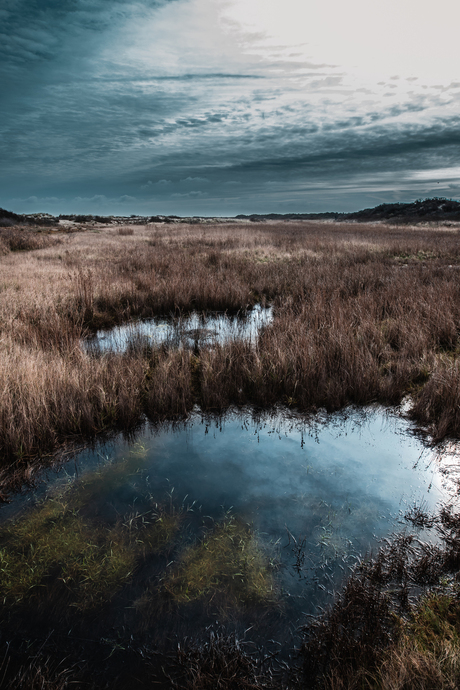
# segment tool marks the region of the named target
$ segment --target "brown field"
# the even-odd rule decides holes
[[[131,429],[144,417],[155,420],[182,418],[197,404],[204,410],[222,412],[231,405],[273,406],[280,403],[307,412],[375,402],[397,405],[410,395],[410,415],[434,442],[460,437],[460,247],[458,227],[413,227],[342,223],[288,222],[204,225],[164,225],[88,228],[78,232],[0,228],[0,449],[3,471],[3,493],[30,477],[43,458],[62,446],[115,429]],[[460,615],[452,597],[424,600],[414,609],[411,625],[397,619],[382,588],[395,575],[382,570],[392,559],[383,551],[364,573],[351,579],[329,614],[319,622],[304,650],[305,666],[295,687],[365,688],[455,688],[460,680],[458,657]],[[121,354],[91,355],[82,348],[81,339],[98,328],[158,315],[217,310],[236,312],[258,303],[274,305],[274,319],[254,345],[239,341],[200,350],[140,349]],[[235,642],[221,638],[180,657],[189,674],[181,687],[199,688],[218,687],[272,687]],[[18,672],[9,686],[67,688],[69,672],[35,660]],[[422,570],[437,567],[436,576],[460,568],[458,516],[448,524],[449,551],[420,555]],[[368,623],[362,617],[363,602],[374,617],[371,638],[362,640]],[[402,549],[394,558],[404,576],[412,567]],[[320,665],[308,670],[308,649]]]
[[[7,228],[1,231],[0,284],[0,454],[4,465],[51,451],[68,439],[95,434],[105,429],[133,427],[143,414],[154,420],[185,415],[196,403],[206,410],[220,411],[231,405],[255,404],[264,408],[281,402],[307,412],[376,401],[397,405],[409,393],[414,399],[411,415],[438,441],[460,433],[460,372],[459,363],[460,301],[460,246],[458,229],[302,222],[279,224],[142,226],[128,229],[104,228],[75,233],[39,233],[26,229]],[[155,315],[210,310],[241,310],[258,302],[274,304],[274,323],[265,329],[256,347],[237,341],[199,352],[168,350],[91,357],[81,348],[81,338],[96,328]]]

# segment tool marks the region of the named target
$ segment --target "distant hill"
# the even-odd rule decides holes
[[[376,207],[362,210],[354,213],[346,214],[345,218],[348,220],[369,221],[376,220],[387,220],[395,222],[401,222],[414,223],[424,221],[445,221],[449,220],[460,221],[460,202],[438,197],[422,200],[418,200],[412,203],[404,203],[382,204]]]
[[[431,221],[436,222],[456,221],[460,222],[460,202],[440,197],[436,197],[409,203],[397,203],[385,204],[351,213],[327,212],[322,213],[254,214],[247,215],[241,214],[233,218],[159,216],[109,216],[68,214],[57,217],[44,213],[21,215],[0,208],[0,226],[17,225],[57,225],[61,219],[80,224],[145,224],[150,222],[200,224],[200,223],[243,221],[260,222],[272,220],[286,221],[319,220],[369,222],[376,221],[384,221],[392,223],[403,223],[412,224]]]
[[[235,218],[246,219],[256,222],[266,220],[317,220],[328,219],[345,221],[349,220],[367,222],[376,220],[403,223],[412,223],[434,221],[460,221],[460,202],[436,197],[430,199],[420,200],[410,203],[402,203],[382,204],[378,206],[351,213],[336,213],[332,212],[309,214],[261,214],[239,215]]]
[[[300,214],[302,213],[279,214],[274,213],[266,214],[253,214],[247,215],[241,214],[236,216],[237,219],[249,220],[255,222],[260,222],[266,220],[322,220],[326,219],[335,220],[339,220],[345,218],[346,214],[337,212],[325,212],[323,213],[308,213]]]
[[[6,210],[0,208],[0,227],[4,227],[7,226],[21,223],[22,219],[22,216]]]
[[[15,225],[57,225],[58,219],[49,214],[41,213],[26,215],[16,214],[7,210],[0,208],[0,227],[3,227]]]

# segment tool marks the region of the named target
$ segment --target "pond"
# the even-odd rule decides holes
[[[453,498],[458,484],[412,432],[409,422],[378,407],[315,418],[309,422],[283,410],[273,414],[233,413],[217,420],[195,413],[187,423],[140,430],[135,439],[117,438],[81,454],[48,476],[37,490],[16,498],[1,510],[0,540],[2,616],[3,632],[11,637],[43,640],[53,632],[64,636],[70,651],[77,644],[114,663],[120,650],[141,642],[163,653],[187,636],[199,636],[213,627],[241,633],[250,629],[251,639],[263,646],[271,639],[288,650],[294,645],[296,628],[326,603],[355,563],[391,532],[408,528],[403,516],[416,504],[431,512]]]
[[[202,347],[225,343],[232,340],[244,340],[254,344],[262,327],[271,323],[273,319],[272,307],[264,307],[257,305],[251,309],[233,316],[226,313],[215,312],[209,313],[194,313],[181,317],[157,317],[148,320],[133,322],[110,329],[100,330],[82,343],[87,351],[99,354],[106,352],[116,352],[121,353],[133,348],[148,346],[154,347],[164,344],[170,347]]]

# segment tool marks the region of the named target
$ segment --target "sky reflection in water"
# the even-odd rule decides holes
[[[243,340],[255,343],[261,329],[264,325],[268,325],[273,319],[272,308],[256,305],[246,313],[233,316],[223,313],[214,312],[205,315],[195,312],[190,315],[178,318],[172,317],[158,317],[143,321],[133,322],[110,329],[96,331],[96,335],[84,341],[84,347],[88,350],[96,353],[113,352],[123,353],[130,348],[148,345],[154,347],[163,344],[175,347],[186,347],[216,345],[221,345],[233,339]]]
[[[79,495],[83,518],[111,528],[129,515],[149,510],[154,502],[192,509],[185,514],[178,540],[167,556],[144,562],[123,596],[121,605],[124,611],[132,610],[133,601],[142,597],[146,582],[151,592],[160,569],[164,569],[168,561],[178,561],[184,547],[203,537],[203,525],[212,527],[230,513],[254,531],[264,553],[278,565],[274,573],[276,585],[284,602],[284,619],[299,622],[305,612],[314,613],[327,599],[359,557],[376,547],[377,540],[396,530],[409,528],[403,519],[404,513],[415,503],[431,511],[454,497],[456,486],[443,472],[433,453],[414,435],[408,422],[379,408],[317,418],[308,424],[300,418],[281,411],[273,415],[230,414],[220,421],[195,414],[189,422],[172,428],[144,429],[133,446],[120,437],[96,450],[80,453],[75,464],[69,463],[51,479],[52,492],[70,485]],[[31,508],[43,490],[25,498]],[[17,510],[14,503],[3,511],[3,519]],[[186,626],[186,615],[181,615],[181,625]],[[196,626],[195,612],[189,624]],[[281,630],[276,617],[274,630]],[[153,616],[153,625],[158,626],[157,617]],[[143,451],[131,453],[133,447]]]

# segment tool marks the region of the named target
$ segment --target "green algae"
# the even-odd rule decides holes
[[[47,499],[38,509],[21,518],[8,528],[4,528],[0,534],[1,546],[0,553],[0,594],[4,602],[18,602],[38,593],[47,586],[47,579],[54,573],[58,573],[58,579],[74,594],[75,604],[82,608],[90,607],[110,598],[117,589],[130,578],[135,564],[135,555],[124,535],[115,530],[98,529],[84,521],[78,512],[62,499]]]
[[[158,553],[171,546],[179,529],[183,514],[156,504],[141,514],[135,512],[120,518],[113,524],[104,524],[96,517],[87,517],[82,514],[90,501],[98,499],[103,490],[109,491],[124,481],[127,473],[135,472],[139,459],[146,455],[146,450],[137,448],[117,464],[109,464],[89,474],[78,482],[71,483],[18,518],[0,529],[0,600],[12,605],[47,592],[57,581],[67,590],[71,605],[83,610],[100,605],[110,600],[132,576],[140,560],[153,553]]]
[[[204,537],[202,541],[186,549],[180,558],[176,568],[169,572],[163,583],[165,592],[177,603],[187,603],[207,598],[211,599],[216,595],[222,595],[231,606],[274,603],[277,599],[273,576],[273,566],[262,550],[255,536],[247,525],[230,516],[226,518]]]

